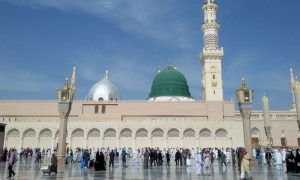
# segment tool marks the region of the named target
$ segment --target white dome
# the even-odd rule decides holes
[[[104,101],[111,100],[115,100],[119,99],[119,95],[118,90],[108,79],[108,71],[106,71],[105,76],[102,80],[98,81],[97,83],[93,85],[88,94],[86,98],[86,99],[91,100],[106,100]]]

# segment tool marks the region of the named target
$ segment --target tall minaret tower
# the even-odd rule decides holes
[[[204,34],[203,39],[204,44],[202,53],[200,53],[200,59],[202,63],[202,73],[203,101],[223,101],[222,75],[222,71],[221,60],[224,54],[222,46],[221,49],[218,44],[218,33],[220,25],[218,23],[216,19],[217,9],[218,7],[214,0],[205,0],[202,9],[204,13],[204,22],[201,28]]]
[[[295,96],[293,88],[295,83],[295,79],[293,74],[293,70],[294,69],[290,68],[290,84],[291,88],[292,100],[292,110],[296,110]]]

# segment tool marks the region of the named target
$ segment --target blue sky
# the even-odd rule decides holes
[[[93,84],[102,78],[107,66],[109,70],[110,79],[119,89],[122,99],[146,99],[149,94],[152,81],[158,69],[162,69],[169,64],[175,64],[186,77],[189,84],[192,96],[196,99],[201,99],[201,65],[198,56],[202,48],[202,33],[199,28],[203,20],[203,14],[201,10],[203,0],[190,0],[186,1],[174,0],[83,0],[0,0],[0,99],[55,99],[55,88],[63,86],[64,77],[70,76],[72,65],[76,62],[78,70],[77,79],[77,99],[83,99]],[[223,77],[224,99],[228,100],[235,98],[234,91],[240,86],[242,77],[246,77],[247,85],[255,90],[255,98],[254,109],[261,109],[261,100],[264,90],[269,97],[272,110],[289,109],[291,105],[291,97],[289,83],[289,66],[294,67],[296,75],[300,76],[300,23],[300,1],[296,0],[219,0],[218,20],[221,25],[219,37],[219,45],[224,47],[225,55],[222,62],[223,68]]]

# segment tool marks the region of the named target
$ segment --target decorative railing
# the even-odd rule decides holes
[[[296,112],[294,111],[271,111],[270,114],[270,120],[297,120]],[[263,121],[264,119],[263,111],[253,111],[251,115],[251,120],[259,120]],[[242,116],[241,116],[240,112],[235,112],[235,119],[238,120],[242,120]]]

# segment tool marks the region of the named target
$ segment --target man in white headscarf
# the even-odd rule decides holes
[[[286,149],[284,149],[283,148],[282,153],[283,162],[285,162],[286,156]]]
[[[133,164],[137,163],[137,161],[138,151],[136,150],[135,149],[132,153],[132,158]]]
[[[255,147],[252,151],[252,153],[255,159],[256,159],[256,157],[257,153]]]
[[[282,169],[283,159],[282,155],[278,149],[275,149],[275,157],[277,170],[278,170],[282,171],[283,167]]]
[[[230,162],[232,158],[231,155],[231,150],[229,149],[224,152],[226,156],[226,164],[230,163],[232,162]]]

